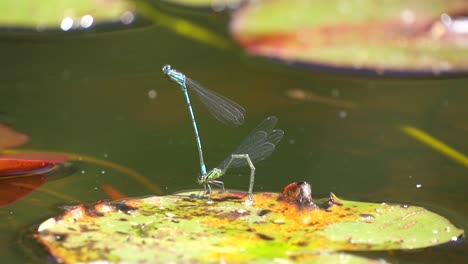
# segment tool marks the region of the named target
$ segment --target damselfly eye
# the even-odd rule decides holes
[[[171,71],[172,69],[170,65],[165,65],[164,67],[163,65],[162,71],[167,74],[167,73]]]

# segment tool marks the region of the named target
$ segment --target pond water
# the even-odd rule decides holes
[[[262,119],[275,114],[279,119],[278,127],[285,131],[285,136],[271,157],[258,164],[255,191],[278,192],[291,181],[307,181],[312,184],[314,197],[325,197],[331,191],[344,199],[374,202],[395,202],[423,206],[446,217],[463,229],[468,227],[467,167],[404,134],[399,126],[409,125],[419,128],[463,153],[468,153],[468,106],[468,77],[446,78],[395,78],[346,73],[333,73],[318,69],[306,69],[247,55],[240,49],[220,49],[188,39],[162,27],[149,26],[120,31],[115,30],[83,33],[3,34],[1,42],[0,109],[4,121],[31,137],[30,142],[19,148],[76,153],[120,164],[142,174],[165,194],[197,188],[196,178],[199,172],[198,157],[192,127],[180,87],[163,75],[161,69],[163,65],[170,64],[205,86],[230,98],[242,105],[247,111],[246,123],[240,128],[225,126],[214,119],[196,97],[192,98],[200,130],[207,166],[211,168],[219,164]],[[63,206],[109,199],[102,185],[109,185],[130,197],[152,195],[154,191],[128,175],[115,169],[83,161],[73,163],[76,169],[72,175],[52,180],[28,196],[0,210],[2,216],[0,257],[7,263],[43,262],[46,256],[35,257],[41,248],[28,240],[31,231],[38,223],[63,211]],[[411,252],[376,253],[376,257],[389,258],[400,263],[461,263],[466,261],[467,242]],[[228,189],[248,190],[248,170],[238,170],[222,178]],[[224,17],[220,16],[203,21],[223,34]],[[300,91],[298,97],[291,96],[291,91]]]

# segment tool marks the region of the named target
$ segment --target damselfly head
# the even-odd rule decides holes
[[[197,181],[200,185],[201,184],[205,182],[206,180],[206,175],[199,175]]]
[[[163,73],[167,74],[172,70],[171,65],[164,65],[162,69]]]

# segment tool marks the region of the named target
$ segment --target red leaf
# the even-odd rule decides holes
[[[47,181],[47,177],[42,175],[33,175],[26,177],[18,177],[6,179],[0,179],[0,209],[24,197],[39,187]]]
[[[26,143],[29,139],[30,138],[26,135],[16,131],[12,128],[4,124],[0,124],[0,149],[3,149],[18,146]]]
[[[54,166],[56,163],[44,160],[34,160],[20,159],[4,158],[0,158],[0,176],[24,174],[36,173],[40,173],[42,171],[47,170]]]
[[[61,164],[65,162],[69,159],[66,155],[57,153],[37,152],[28,152],[26,153],[22,153],[8,154],[2,155],[1,154],[0,159],[10,159],[31,160],[39,160],[55,164]]]

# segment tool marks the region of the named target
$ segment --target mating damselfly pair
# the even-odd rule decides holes
[[[224,191],[224,183],[216,179],[223,176],[229,168],[236,168],[249,166],[251,170],[249,188],[248,192],[249,196],[249,201],[253,204],[253,189],[255,174],[255,163],[265,159],[270,156],[275,149],[276,145],[283,137],[285,131],[275,128],[278,120],[275,116],[271,116],[262,121],[227,158],[214,169],[207,171],[204,161],[201,141],[187,87],[196,93],[212,115],[218,120],[226,124],[232,124],[238,126],[243,124],[245,119],[245,111],[243,107],[229,99],[221,95],[207,89],[175,69],[172,69],[170,65],[166,65],[161,69],[172,80],[180,85],[184,94],[194,129],[200,160],[201,174],[198,178],[197,182],[207,188],[210,195],[212,191],[211,185],[215,185],[221,187]]]

